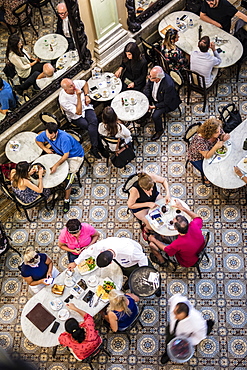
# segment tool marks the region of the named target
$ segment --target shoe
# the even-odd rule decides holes
[[[68,212],[70,208],[70,201],[64,201],[64,204],[63,211],[65,214],[68,213]]]
[[[14,90],[15,90],[17,94],[22,96],[24,91],[23,90],[20,85],[16,85],[14,86]]]
[[[75,174],[73,173],[69,173],[65,181],[66,182],[65,185],[65,190],[71,189],[69,188],[71,187],[74,180]]]
[[[210,319],[208,320],[207,321],[207,334],[208,336],[211,332],[213,328],[215,321],[214,321]]]
[[[159,297],[160,297],[162,292],[161,293],[161,288],[159,287],[155,293],[156,296]]]
[[[211,183],[208,179],[204,179],[204,185],[207,187],[211,187]]]
[[[155,132],[155,133],[151,138],[151,140],[156,141],[157,140],[162,136],[163,132],[164,131],[157,131],[159,132]]]
[[[145,226],[143,223],[141,227],[142,232],[142,236],[145,242],[146,240],[148,243],[148,236],[151,234],[145,230]]]
[[[165,352],[162,356],[161,359],[161,364],[166,364],[170,359],[166,351]]]
[[[150,253],[150,258],[153,263],[157,264],[162,267],[167,267],[168,265],[168,263],[166,262],[161,263],[156,256],[152,253]]]
[[[127,279],[126,281],[122,287],[123,290],[128,290],[129,288],[129,284]]]
[[[97,148],[91,148],[90,150],[90,154],[94,156],[95,158],[100,159],[101,159],[101,157]]]

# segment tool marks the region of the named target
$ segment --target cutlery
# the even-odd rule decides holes
[[[209,163],[210,164],[214,161],[217,156],[217,154],[215,154],[212,158]]]
[[[96,307],[97,306],[99,302],[101,297],[102,297],[103,294],[101,293],[98,298],[93,307]]]

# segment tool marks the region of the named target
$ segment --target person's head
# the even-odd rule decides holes
[[[6,53],[7,59],[9,56],[9,54],[11,51],[19,56],[23,56],[22,50],[23,44],[20,37],[17,33],[13,33],[15,34],[10,35],[8,39]]]
[[[0,90],[2,90],[3,86],[3,81],[1,77],[0,78]]]
[[[174,44],[178,41],[179,37],[178,32],[176,29],[171,28],[166,32],[165,37],[163,43],[164,47],[168,49],[169,50],[174,48],[175,46]]]
[[[46,125],[46,134],[49,140],[55,141],[57,137],[58,133],[58,125],[56,123],[52,122],[48,122]]]
[[[79,326],[79,324],[77,320],[73,318],[69,318],[65,323],[65,331],[72,335],[73,339],[77,341],[78,343],[82,343],[85,339],[85,330]]]
[[[164,71],[163,70],[160,66],[156,66],[152,68],[150,72],[149,76],[148,76],[151,82],[159,82],[165,75]]]
[[[112,261],[114,256],[112,251],[108,250],[101,252],[97,257],[96,262],[97,266],[101,268],[108,266]]]
[[[138,183],[141,188],[148,191],[152,189],[154,185],[154,182],[150,176],[146,173],[143,172],[138,174]]]
[[[207,52],[210,46],[210,38],[208,36],[204,36],[199,40],[198,44],[199,50],[202,52]]]
[[[118,126],[119,126],[117,122],[118,118],[113,108],[109,106],[107,107],[105,107],[102,114],[102,120],[104,124],[105,128],[108,133],[109,136],[113,137],[117,134],[118,130]]]
[[[43,73],[44,73],[46,77],[52,77],[54,74],[55,69],[54,68],[50,63],[45,63],[43,66]]]
[[[174,227],[179,233],[180,234],[186,234],[188,231],[189,223],[185,216],[179,215],[177,215],[173,220]]]
[[[189,314],[189,306],[185,303],[183,302],[179,302],[175,307],[173,312],[175,316],[176,320],[182,320],[186,318]]]
[[[206,1],[210,8],[216,8],[218,6],[219,0],[206,0]]]
[[[61,81],[61,86],[67,94],[71,94],[71,95],[75,93],[76,89],[74,82],[70,79],[66,78]]]
[[[140,51],[138,45],[134,42],[130,42],[125,46],[124,51],[124,55],[127,59],[134,60],[132,61],[136,62],[140,60]]]
[[[65,3],[59,3],[57,6],[57,13],[62,20],[64,20],[68,15],[68,13],[67,8]]]
[[[24,264],[32,266],[38,265],[40,261],[40,257],[38,253],[35,250],[33,246],[28,246],[30,247],[27,247],[24,253],[23,260],[24,258]]]
[[[70,219],[66,224],[67,231],[72,235],[77,236],[80,234],[81,226],[81,222],[77,219]]]
[[[114,289],[110,291],[109,296],[109,301],[108,312],[111,311],[117,310],[118,311],[122,311],[127,314],[129,315],[131,314],[131,310],[128,308],[127,299],[122,291]]]
[[[198,128],[197,133],[201,135],[204,139],[208,140],[213,138],[217,139],[220,135],[222,126],[222,121],[215,118],[209,118]]]
[[[30,166],[30,164],[26,161],[20,161],[22,162],[18,162],[16,166],[15,173],[12,179],[12,184],[14,188],[17,188],[19,183],[22,179],[27,179],[28,177],[28,173]]]

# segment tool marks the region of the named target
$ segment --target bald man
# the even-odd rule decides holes
[[[155,126],[155,132],[151,139],[154,141],[160,138],[164,131],[162,120],[163,115],[178,108],[181,101],[177,92],[173,81],[171,77],[163,71],[163,69],[159,66],[155,66],[150,72],[149,76],[149,80],[144,88],[143,93],[148,97],[150,105],[148,109],[153,110],[152,118],[154,122]]]
[[[69,121],[82,129],[87,130],[89,134],[91,145],[90,153],[99,160],[101,157],[99,153],[98,146],[99,142],[98,137],[98,121],[92,105],[90,103],[91,99],[88,95],[89,90],[88,83],[84,80],[77,80],[63,79],[61,83],[62,90],[60,91],[59,98],[59,102],[61,106],[64,110]]]
[[[59,3],[57,6],[57,11],[58,17],[56,33],[59,34],[60,34],[66,38],[68,42],[68,47],[67,51],[70,50],[74,50],[75,48],[75,44],[74,44],[72,28],[71,27],[69,21],[67,8],[65,3]]]
[[[36,82],[37,86],[41,89],[43,89],[47,86],[54,80],[64,73],[64,70],[56,71],[55,73],[55,70],[53,66],[49,63],[45,63],[43,67],[43,72],[37,76]]]

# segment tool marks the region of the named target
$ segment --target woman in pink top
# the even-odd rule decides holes
[[[87,313],[79,309],[72,303],[67,304],[68,308],[77,312],[83,317],[84,321],[80,322],[73,318],[68,319],[65,323],[65,330],[67,331],[59,335],[59,342],[62,346],[66,347],[67,346],[75,357],[79,360],[83,360],[89,356],[99,347],[102,342],[102,340],[98,333],[95,329],[95,324],[93,318]]]
[[[98,240],[99,234],[97,230],[92,226],[86,223],[82,223],[77,219],[71,219],[66,223],[66,227],[61,231],[59,238],[58,245],[63,250],[67,251],[69,262],[73,262],[84,249],[93,244]]]

